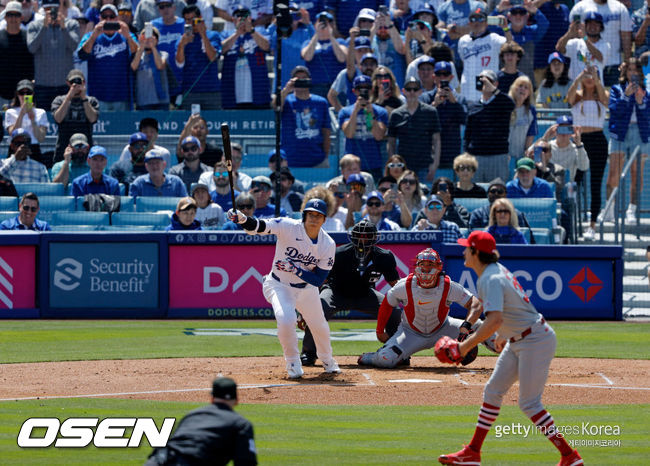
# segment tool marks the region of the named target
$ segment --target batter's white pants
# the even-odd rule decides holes
[[[300,355],[296,330],[297,319],[295,310],[298,310],[311,330],[316,347],[318,358],[326,364],[333,360],[329,326],[325,318],[319,296],[318,288],[309,284],[303,288],[295,288],[280,282],[268,275],[265,279],[263,285],[263,294],[265,298],[272,306],[277,323],[278,337],[283,349],[285,360],[290,363],[300,363]]]

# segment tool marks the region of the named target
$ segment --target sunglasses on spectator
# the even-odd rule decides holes
[[[33,91],[25,89],[18,92],[18,95],[33,95],[34,93]]]
[[[506,190],[502,188],[491,188],[489,191],[490,194],[499,194],[499,195],[507,193],[506,192]]]
[[[101,19],[106,20],[112,19],[116,19],[117,16],[113,14],[108,14],[104,15],[101,15]]]
[[[405,87],[405,91],[408,92],[416,92],[420,90],[420,88],[418,87]]]
[[[214,174],[215,177],[228,177],[228,171],[215,171]]]
[[[191,145],[187,146],[182,146],[182,148],[181,148],[183,152],[197,152],[199,149],[197,145]]]
[[[509,12],[511,15],[515,15],[522,16],[528,14],[528,11],[517,10]]]
[[[240,210],[249,209],[253,209],[253,204],[241,204],[236,207],[236,208]]]
[[[384,193],[390,189],[390,187],[380,187],[382,188],[378,188],[378,190],[379,192]]]
[[[544,147],[540,146],[541,151],[544,152],[549,152],[550,148],[548,147]]]
[[[472,23],[481,22],[485,22],[486,20],[486,18],[481,16],[472,16],[474,17],[470,17],[469,20]]]
[[[439,76],[450,76],[451,74],[451,72],[445,71],[438,71],[434,73],[436,74],[434,75]]]
[[[138,149],[142,148],[147,147],[149,143],[146,141],[138,141],[140,142],[135,142],[132,144],[131,145],[132,147]]]
[[[251,185],[251,189],[253,190],[257,190],[266,191],[270,190],[270,187],[265,184],[259,184],[255,183]],[[226,173],[226,174],[222,176],[227,176],[227,172],[223,172]]]
[[[376,73],[375,78],[382,79],[390,79],[390,75],[388,74],[377,74]]]
[[[417,185],[417,181],[414,179],[404,179],[399,183],[402,184]]]
[[[366,203],[366,205],[369,207],[379,207],[381,206],[381,202],[379,201],[371,201]]]
[[[87,148],[88,146],[82,143],[80,143],[73,146],[72,145],[73,149],[78,150],[82,150]]]
[[[506,209],[498,209],[500,210],[495,210],[495,213],[500,214],[510,214],[510,211]]]
[[[29,206],[23,205],[21,209],[27,212],[34,212],[34,213],[38,211],[38,206]]]
[[[443,208],[442,204],[441,204],[437,202],[431,202],[427,204],[427,209],[430,210],[437,210],[441,211]]]
[[[476,169],[472,166],[464,165],[459,165],[456,169],[456,171],[460,172],[461,171],[470,171],[474,172],[475,170]]]
[[[170,3],[161,3],[157,5],[158,9],[163,10],[161,9],[171,8],[172,6],[172,4]]]
[[[405,164],[400,162],[392,162],[387,165],[390,168],[404,168]]]
[[[20,17],[22,16],[21,13],[14,12],[13,12],[6,13],[5,17],[12,17],[17,18],[15,17]]]

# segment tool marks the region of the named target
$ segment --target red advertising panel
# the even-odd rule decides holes
[[[243,307],[256,308],[269,307],[262,294],[262,279],[269,272],[274,255],[275,245],[230,245],[186,246],[169,247],[170,293],[169,308],[238,308]],[[418,252],[427,246],[419,244],[390,244],[381,246],[393,251],[396,255],[398,271],[402,277],[407,275],[413,259]],[[389,286],[382,279],[377,285],[379,291]]]
[[[0,246],[0,309],[29,309],[35,307],[35,246]],[[9,316],[6,312],[4,315]]]

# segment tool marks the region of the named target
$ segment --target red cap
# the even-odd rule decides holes
[[[467,239],[462,238],[457,240],[457,243],[463,246],[473,248],[485,253],[492,254],[497,253],[496,247],[496,243],[494,237],[489,233],[485,231],[473,231]]]

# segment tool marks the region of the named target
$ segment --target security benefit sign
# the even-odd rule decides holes
[[[158,243],[60,243],[50,242],[49,293],[51,307],[80,308],[91,306],[97,308],[158,308],[159,269],[158,262]]]
[[[8,246],[4,247],[0,247],[0,309],[27,309],[35,307],[35,246]],[[11,312],[3,315],[10,316]]]
[[[611,260],[561,259],[529,258],[524,260],[504,258],[500,262],[511,271],[514,277],[526,293],[537,310],[548,318],[559,319],[611,319],[615,317],[614,296],[614,274]],[[451,278],[457,281],[473,293],[476,293],[476,276],[474,272],[464,267],[462,258],[450,258],[445,259],[445,267]]]

